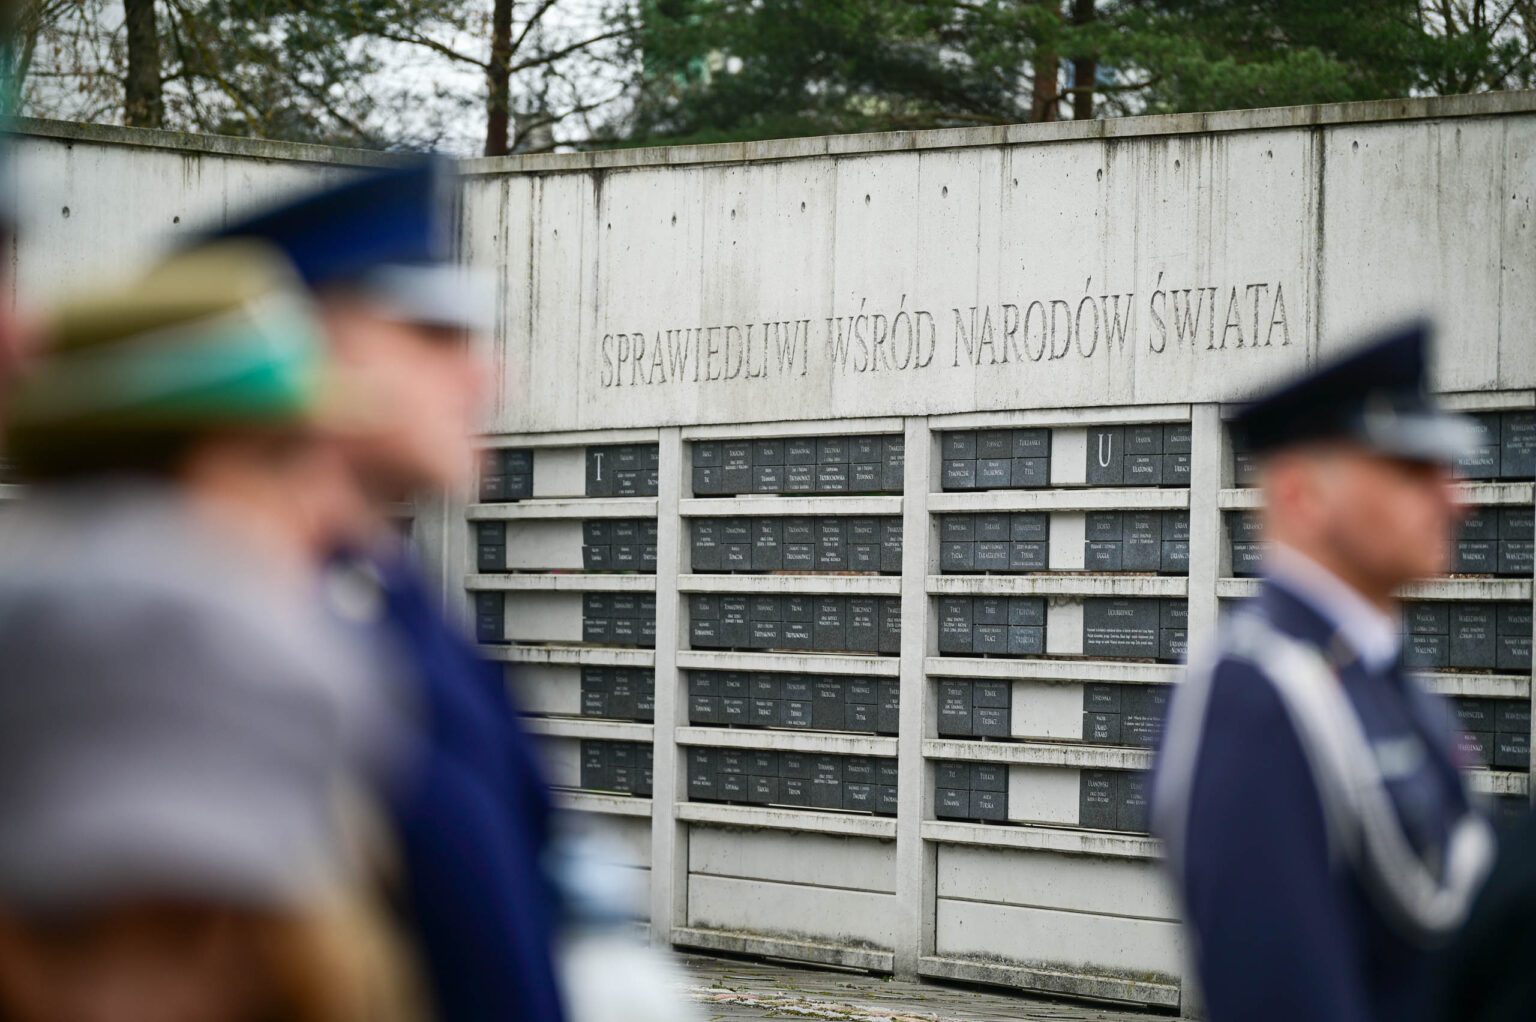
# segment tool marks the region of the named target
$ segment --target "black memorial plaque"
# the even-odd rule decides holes
[[[1101,829],[1115,829],[1120,799],[1117,772],[1108,770],[1085,770],[1080,771],[1078,825],[1086,828]]]
[[[1127,771],[1121,773],[1118,779],[1118,801],[1116,815],[1116,830],[1145,833],[1150,827],[1150,773],[1143,771]]]
[[[972,627],[973,623],[971,599],[967,597],[941,597],[938,601],[938,640],[940,653],[969,655],[973,652]]]
[[[1531,480],[1536,473],[1536,412],[1528,411],[1504,412],[1501,418],[1501,456],[1500,479]]]
[[[1491,604],[1469,601],[1452,604],[1449,614],[1448,664],[1460,668],[1493,669],[1496,663],[1496,627],[1494,609]]]
[[[1153,600],[1089,598],[1083,602],[1083,618],[1084,622],[1083,651],[1085,655],[1124,658],[1158,658],[1160,647],[1158,601]]]
[[[941,737],[971,737],[974,720],[974,708],[972,682],[946,679],[938,683],[938,713],[937,730]]]
[[[1501,603],[1496,606],[1496,627],[1497,637],[1496,668],[1500,670],[1530,671],[1532,664],[1532,607],[1529,602],[1521,603]]]
[[[1087,447],[1086,480],[1089,485],[1108,486],[1117,486],[1125,484],[1125,427],[1091,427],[1087,433]]]

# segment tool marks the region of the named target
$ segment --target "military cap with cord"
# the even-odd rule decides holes
[[[7,453],[20,475],[38,479],[101,466],[133,465],[135,452],[155,450],[214,429],[290,427],[315,421],[328,398],[323,345],[310,300],[286,260],[272,247],[244,239],[219,243],[167,259],[139,279],[65,300],[51,317],[48,345],[17,381],[5,408]]]
[[[1419,320],[1385,331],[1351,352],[1243,407],[1231,422],[1238,444],[1259,457],[1297,444],[1346,440],[1387,456],[1409,461],[1451,464],[1481,443],[1482,429],[1474,420],[1442,409],[1427,391],[1427,372],[1432,330],[1428,322]]]

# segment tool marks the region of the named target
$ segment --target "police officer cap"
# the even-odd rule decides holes
[[[1481,429],[1472,419],[1441,410],[1428,394],[1426,376],[1431,327],[1422,320],[1388,331],[1347,355],[1248,404],[1232,422],[1238,444],[1258,455],[1299,444],[1320,441],[1351,441],[1388,456],[1414,461],[1450,464],[1482,442]]]
[[[491,325],[489,291],[484,282],[454,263],[458,178],[448,158],[434,156],[414,159],[400,166],[367,172],[340,185],[307,195],[223,228],[216,237],[254,237],[278,246],[292,262],[307,285],[317,293],[348,293],[365,298],[393,319],[416,324],[483,331]]]

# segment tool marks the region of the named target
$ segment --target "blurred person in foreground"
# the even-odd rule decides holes
[[[422,712],[418,754],[388,796],[404,857],[404,913],[422,948],[438,1014],[450,1022],[687,1019],[695,1013],[673,993],[679,975],[668,961],[642,947],[632,934],[628,872],[555,814],[528,735],[518,719],[499,665],[486,663],[392,526],[394,508],[415,496],[467,498],[474,479],[474,430],[489,396],[491,370],[475,349],[493,327],[489,284],[454,262],[459,179],[448,161],[431,157],[373,173],[226,227],[220,236],[258,238],[285,251],[317,298],[337,372],[374,407],[388,411],[357,426],[346,448],[357,492],[351,527],[337,538],[337,591],[347,593],[340,611],[365,625],[378,669],[402,673]]]
[[[487,394],[488,370],[471,346],[471,335],[488,327],[485,301],[461,268],[452,265],[457,179],[446,160],[424,159],[398,169],[375,172],[228,227],[221,236],[258,238],[281,247],[316,295],[335,367],[385,413],[358,425],[346,451],[356,491],[354,516],[332,540],[338,613],[355,620],[367,637],[372,668],[402,675],[422,713],[417,755],[387,795],[404,862],[402,910],[422,949],[438,1013],[450,1022],[557,1022],[563,1017],[553,965],[557,896],[546,868],[551,838],[551,805],[527,735],[518,724],[497,669],[481,660],[392,526],[393,508],[417,495],[466,494],[474,471],[473,429]]]
[[[1194,657],[1172,703],[1154,786],[1154,830],[1163,840],[1186,915],[1209,1019],[1256,1022],[1406,1022],[1426,1018],[1444,944],[1462,922],[1494,851],[1491,829],[1472,808],[1456,766],[1448,712],[1402,670],[1396,588],[1446,571],[1457,508],[1452,487],[1454,458],[1478,442],[1476,424],[1438,409],[1426,392],[1427,327],[1416,325],[1394,332],[1247,405],[1233,423],[1237,436],[1260,461],[1268,558],[1260,595],[1223,618],[1213,650]]]
[[[243,242],[168,261],[137,281],[73,299],[53,321],[50,339],[17,383],[5,415],[8,452],[30,490],[0,517],[0,996],[0,1017],[28,1022],[237,1022],[285,1018],[332,1022],[410,1017],[404,965],[359,890],[351,824],[366,808],[358,765],[368,742],[367,688],[341,636],[315,611],[316,551],[328,532],[324,479],[335,475],[313,425],[322,399],[323,347],[306,296],[276,253]]]

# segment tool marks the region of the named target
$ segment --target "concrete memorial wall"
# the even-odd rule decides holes
[[[463,208],[463,257],[496,274],[499,328],[485,347],[498,376],[479,495],[466,509],[422,505],[417,530],[529,718],[563,805],[603,821],[646,890],[644,913],[658,942],[1180,1008],[1193,1006],[1184,939],[1147,825],[1147,778],[1179,659],[1212,628],[1222,604],[1252,595],[1261,550],[1251,466],[1223,429],[1224,409],[1267,384],[1345,349],[1367,329],[1427,313],[1443,328],[1435,381],[1448,403],[1483,417],[1490,443],[1464,466],[1463,497],[1478,509],[1458,536],[1456,574],[1413,588],[1405,617],[1409,654],[1435,689],[1454,697],[1473,784],[1505,808],[1529,798],[1532,622],[1532,482],[1536,454],[1536,94],[1515,95],[468,162]],[[134,189],[142,161],[156,218],[180,206],[220,215],[252,193],[332,171],[245,143],[237,156],[184,153],[212,143],[33,126],[28,159],[74,170],[74,189]],[[46,233],[23,242],[23,276],[82,259],[80,235]],[[111,252],[165,225],[105,209],[90,234]]]

